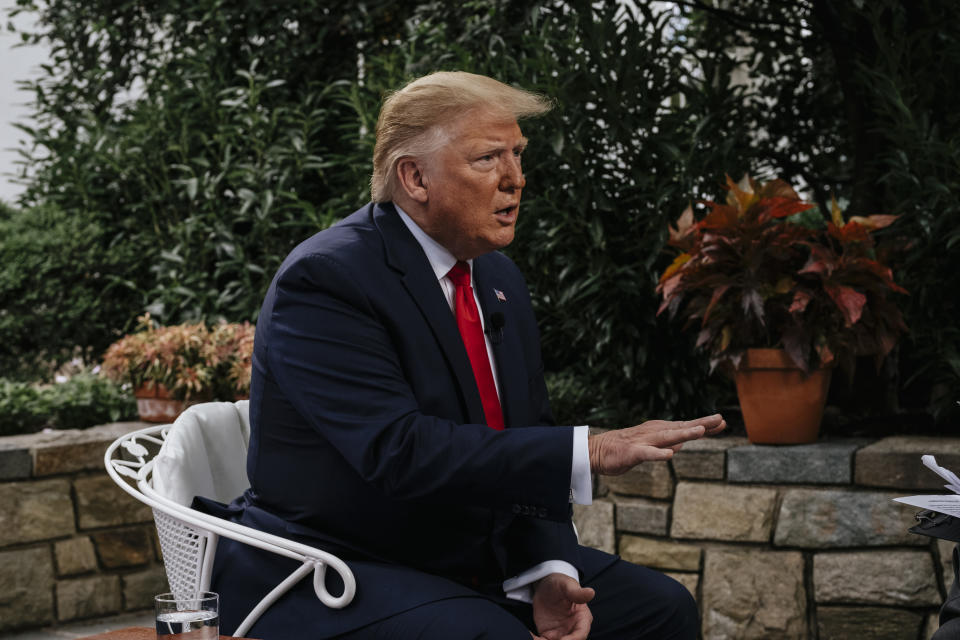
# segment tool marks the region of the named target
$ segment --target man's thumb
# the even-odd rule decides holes
[[[594,589],[587,587],[581,587],[575,583],[571,582],[569,583],[565,583],[565,596],[572,602],[579,604],[584,604],[589,602],[594,598],[595,594]]]

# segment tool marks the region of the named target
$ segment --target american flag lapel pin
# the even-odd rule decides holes
[[[502,290],[494,289],[495,294],[498,301],[502,302],[506,302],[506,297]]]

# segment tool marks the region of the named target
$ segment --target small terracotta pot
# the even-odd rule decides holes
[[[163,384],[155,383],[151,384],[146,384],[136,389],[134,393],[136,398],[139,416],[142,421],[158,423],[171,423],[185,410],[187,404],[183,401],[172,398],[168,389]]]
[[[832,372],[830,368],[820,368],[807,375],[791,361],[783,349],[748,349],[743,362],[735,374],[735,378],[739,401],[749,441],[758,444],[796,444],[811,443],[817,440]]]

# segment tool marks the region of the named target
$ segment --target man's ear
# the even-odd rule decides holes
[[[399,160],[396,166],[397,176],[401,187],[408,196],[415,201],[422,204],[426,203],[428,199],[427,186],[427,180],[424,174],[422,163],[416,159],[411,157],[404,157]]]

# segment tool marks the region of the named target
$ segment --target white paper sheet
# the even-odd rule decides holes
[[[952,494],[947,495],[921,495],[897,498],[894,498],[894,501],[953,516],[960,517],[960,495]]]
[[[933,455],[922,455],[921,460],[924,465],[936,473],[948,483],[943,486],[954,493],[946,495],[923,495],[895,498],[894,501],[953,516],[960,517],[960,478],[951,471],[938,465]]]
[[[955,493],[960,494],[960,479],[954,473],[947,469],[938,465],[933,455],[923,455],[921,458],[923,464],[946,480],[948,484],[943,485]]]

